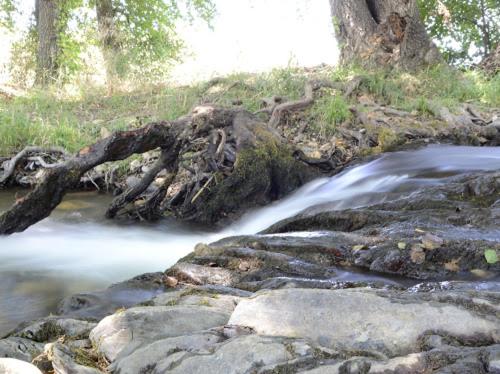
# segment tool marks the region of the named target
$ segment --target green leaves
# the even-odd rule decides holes
[[[494,264],[498,262],[498,258],[497,251],[494,249],[486,249],[484,252],[484,256],[488,264]]]
[[[463,0],[419,0],[418,2],[421,14],[428,31],[441,49],[445,59],[454,64],[463,65],[469,65],[481,59],[500,42],[500,30],[497,26],[500,22],[500,9],[498,0],[469,1]]]

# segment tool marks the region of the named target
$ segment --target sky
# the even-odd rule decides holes
[[[179,83],[186,83],[240,71],[249,72],[267,71],[275,67],[298,66],[314,66],[322,63],[335,64],[338,58],[338,53],[331,20],[328,0],[215,0],[217,12],[211,28],[200,21],[179,26],[179,32],[187,47],[183,63],[175,67],[172,73],[172,80]],[[8,75],[5,65],[9,57],[10,36],[0,32],[0,82],[8,80]],[[24,18],[28,19],[34,0],[21,0],[24,7]]]
[[[193,56],[188,58],[183,64],[174,69],[173,76],[180,80],[190,77],[196,79],[239,71],[253,72],[270,70],[274,67],[285,67],[290,64],[302,66],[313,66],[323,63],[334,64],[338,58],[338,53],[332,25],[328,0],[216,0],[218,14],[213,22],[213,30],[200,23],[184,29],[181,32]]]

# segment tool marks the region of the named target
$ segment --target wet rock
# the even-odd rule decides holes
[[[462,336],[470,338],[477,336],[489,341],[497,339],[499,320],[495,315],[481,316],[451,303],[432,303],[419,298],[417,293],[402,300],[398,300],[398,293],[387,291],[376,291],[364,289],[342,290],[284,289],[263,292],[254,297],[239,302],[228,324],[250,327],[261,335],[294,337],[298,336],[310,339],[320,345],[335,349],[376,351],[391,357],[407,354],[417,350],[419,337],[427,331],[431,329],[453,336]]]
[[[29,363],[15,359],[11,358],[0,358],[0,373],[5,374],[42,374],[42,372],[33,365]]]
[[[156,273],[148,273],[140,275],[124,282],[117,283],[102,291],[98,291],[90,293],[84,293],[73,295],[62,300],[58,308],[58,314],[69,317],[89,319],[97,321],[113,313],[120,308],[127,308],[151,299],[155,296],[165,291],[164,274],[160,272]]]
[[[130,353],[144,343],[150,342],[164,338],[186,335],[226,324],[230,315],[218,309],[202,306],[193,307],[185,306],[157,306],[155,307],[138,307],[129,309],[104,318],[90,334],[90,339],[99,347],[99,351],[107,357],[110,361],[114,361],[120,354]]]
[[[31,340],[17,337],[12,337],[0,340],[0,357],[5,358],[14,358],[19,360],[31,362],[33,359],[35,357],[43,351],[43,344],[35,342]]]

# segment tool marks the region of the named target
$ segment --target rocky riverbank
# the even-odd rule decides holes
[[[62,301],[56,315],[22,325],[0,341],[0,356],[33,362],[32,371],[68,373],[310,373],[500,373],[500,265],[498,258],[500,243],[500,172],[481,172],[453,178],[446,185],[421,187],[409,194],[363,208],[338,210],[329,204],[314,206],[293,217],[277,223],[259,235],[232,237],[210,244],[198,244],[193,252],[164,273],[146,274],[99,292],[75,295]],[[353,272],[371,272],[374,276],[364,281],[353,279],[340,280],[338,275],[346,270]],[[21,363],[10,359],[0,359],[0,368]]]

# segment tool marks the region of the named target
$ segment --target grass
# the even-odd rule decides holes
[[[184,87],[151,86],[107,96],[103,88],[87,87],[70,94],[62,88],[53,88],[43,91],[33,90],[25,96],[12,99],[0,99],[0,156],[10,155],[27,145],[52,146],[61,146],[73,152],[94,141],[110,131],[134,128],[149,121],[174,119],[189,112],[192,107],[201,103],[209,102],[221,105],[233,105],[235,100],[241,101],[243,107],[251,111],[259,110],[263,98],[277,95],[292,100],[302,96],[304,84],[311,74],[319,78],[346,82],[356,76],[362,76],[361,94],[379,103],[430,117],[440,106],[446,106],[453,110],[462,102],[472,102],[481,107],[500,107],[500,75],[490,79],[476,71],[461,72],[443,67],[434,67],[415,74],[382,71],[366,71],[357,67],[331,68],[325,67],[312,73],[296,68],[278,69],[262,74],[234,74],[223,78],[220,84],[208,88],[207,82]],[[352,118],[348,107],[356,103],[345,99],[335,91],[323,90],[322,95],[306,113],[312,125],[307,128],[323,136],[332,136],[338,125]]]

